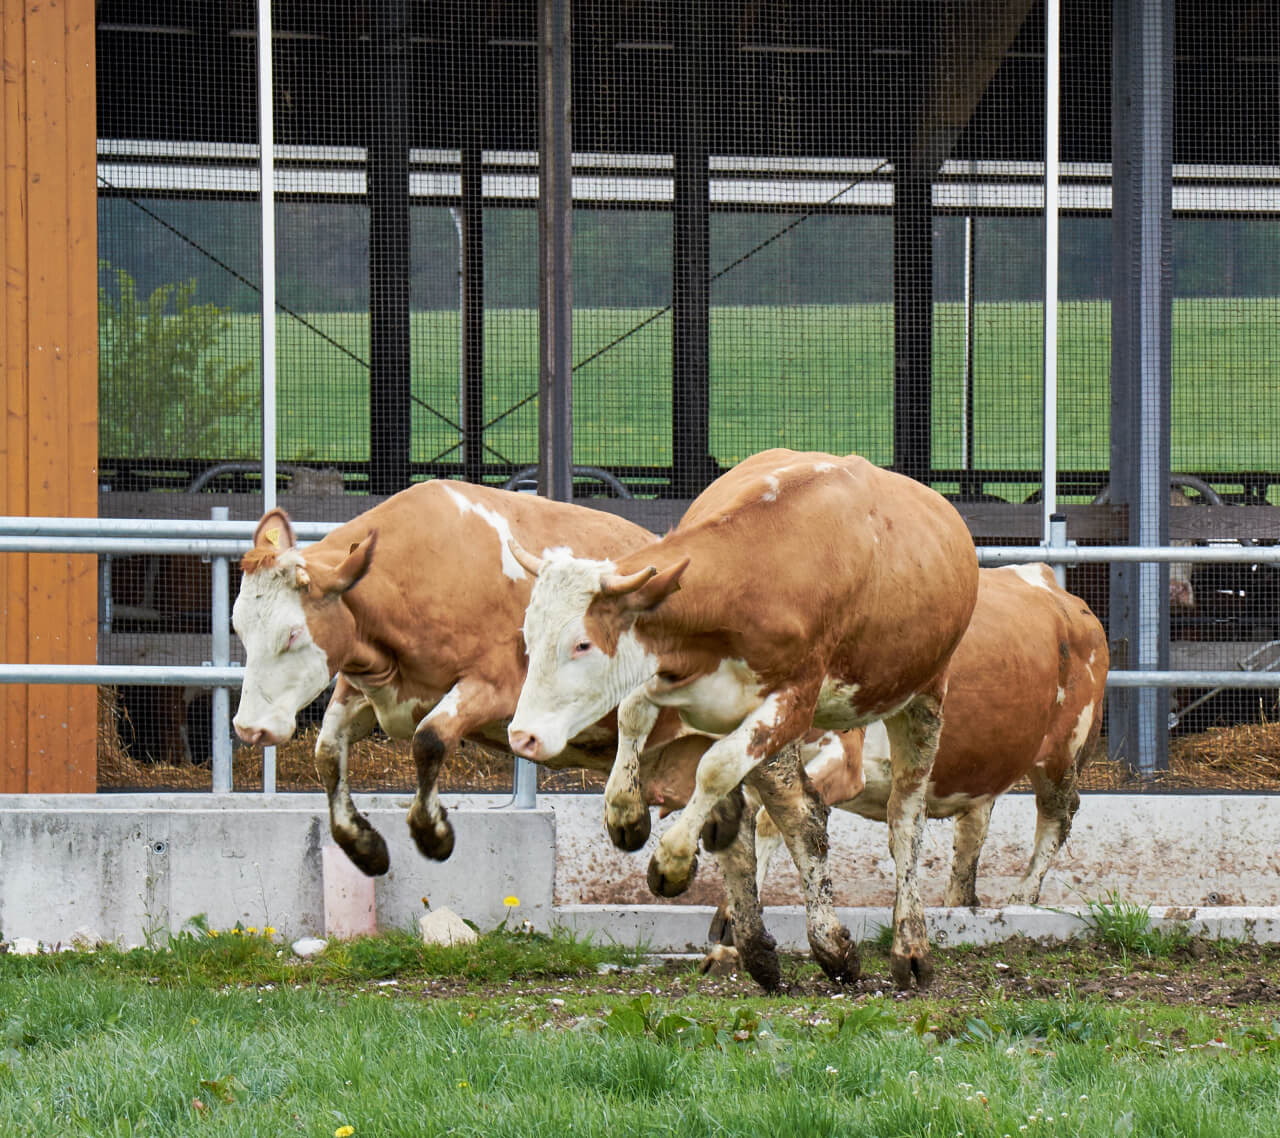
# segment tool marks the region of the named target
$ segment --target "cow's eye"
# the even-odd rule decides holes
[[[302,638],[303,634],[303,628],[299,626],[291,629],[285,646],[286,651],[290,650],[298,644]]]
[[[592,642],[588,640],[583,640],[574,644],[571,653],[572,657],[577,658],[587,655],[592,650],[593,646]]]

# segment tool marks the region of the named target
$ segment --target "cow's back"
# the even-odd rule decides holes
[[[907,692],[923,690],[944,664],[967,625],[976,594],[977,562],[972,540],[959,514],[940,495],[914,480],[881,469],[859,457],[774,450],[749,458],[716,482],[692,504],[677,528],[661,542],[663,565],[687,556],[692,560],[670,605],[701,625],[720,623],[726,628],[725,654],[746,659],[768,684],[793,678],[798,658],[857,688],[857,716],[864,721],[885,713]],[[620,573],[643,568],[648,549],[622,559]],[[819,719],[823,726],[848,727],[852,723]]]
[[[1059,744],[1092,727],[1104,686],[1108,663],[1105,631],[1084,602],[1058,587],[1048,566],[1034,564],[981,571],[978,600],[968,629],[954,655],[941,744],[933,772],[933,794],[942,800],[955,793],[971,796],[1002,794],[1037,761],[1067,754]],[[1045,772],[1056,780],[1063,772],[1055,767]]]
[[[428,688],[454,682],[449,674],[487,657],[498,657],[522,668],[520,630],[533,579],[516,561],[506,543],[512,538],[531,551],[565,546],[581,557],[614,558],[656,539],[646,530],[616,515],[526,494],[503,491],[466,483],[436,480],[416,485],[393,496],[340,527],[306,550],[306,561],[337,565],[353,546],[376,530],[376,548],[369,571],[343,599],[355,616],[359,634],[383,656],[395,658],[403,680],[422,680]]]

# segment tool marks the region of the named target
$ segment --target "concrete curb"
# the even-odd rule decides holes
[[[596,942],[641,945],[656,953],[701,953],[707,948],[707,930],[714,908],[707,906],[654,906],[565,905],[555,908],[554,921],[580,935],[590,934]],[[1088,908],[1055,909],[1027,906],[1010,906],[1003,908],[928,908],[926,914],[932,944],[939,946],[994,944],[1019,936],[1043,943],[1061,942],[1089,934]],[[1192,908],[1154,905],[1148,909],[1154,928],[1168,931],[1181,928],[1196,937],[1268,943],[1280,942],[1280,907],[1221,906]],[[803,907],[779,906],[766,909],[765,923],[783,951],[808,951]],[[891,922],[890,908],[841,908],[836,912],[857,941],[870,939]]]

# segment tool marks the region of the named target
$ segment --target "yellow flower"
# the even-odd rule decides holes
[[[219,930],[215,928],[208,929],[208,935],[213,938],[217,938],[220,934]]]
[[[276,935],[277,930],[272,926],[267,925],[263,930],[263,934],[268,937]]]
[[[256,935],[258,931],[257,927],[250,926],[245,930],[248,935]]]
[[[509,908],[520,906],[520,901],[518,897],[514,895],[509,895],[503,899],[503,905]]]
[[[464,1089],[469,1088],[470,1083],[466,1080],[462,1080],[457,1082],[457,1087],[460,1089]]]
[[[350,1138],[354,1133],[354,1127],[350,1125],[344,1125],[337,1128],[334,1133],[334,1138]]]

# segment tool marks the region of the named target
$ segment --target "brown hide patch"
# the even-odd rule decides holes
[[[275,565],[280,551],[265,547],[255,546],[244,554],[241,561],[241,569],[246,574],[251,574],[261,569],[269,568]]]
[[[587,635],[593,644],[610,657],[615,655],[621,634],[634,620],[634,614],[627,611],[621,597],[599,594],[589,603],[584,620]]]

